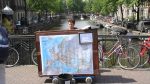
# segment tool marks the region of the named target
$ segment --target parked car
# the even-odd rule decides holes
[[[150,20],[141,20],[143,21],[139,21],[139,23],[137,25],[137,30],[138,30],[142,32],[148,32],[150,29]]]

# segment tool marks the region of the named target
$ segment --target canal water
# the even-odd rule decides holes
[[[100,28],[100,26],[95,24],[96,23],[91,22],[91,21],[87,19],[85,20],[76,20],[75,27],[78,27],[76,28],[82,29],[88,26],[91,26],[92,29],[97,29],[98,30],[98,34],[107,34],[107,30],[104,28]],[[56,29],[63,30],[67,30],[68,28],[68,24],[66,19],[62,19],[64,20],[61,20],[61,22],[60,26],[54,28]]]

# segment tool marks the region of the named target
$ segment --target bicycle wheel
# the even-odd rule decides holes
[[[138,52],[135,48],[130,45],[131,46],[125,47],[123,47],[123,51],[119,52],[118,61],[119,64],[121,68],[126,69],[135,69],[137,66],[138,68],[138,66],[140,62],[140,56]]]
[[[144,67],[145,68],[150,66],[149,62],[148,64],[149,58],[150,58],[148,52],[149,54],[150,50],[149,52],[148,50],[144,52],[143,56],[140,56],[140,62],[139,67]],[[138,51],[140,55],[141,49],[145,46],[138,44],[133,44],[132,47],[133,45],[135,49],[136,48]]]
[[[12,67],[16,65],[18,63],[19,59],[19,55],[18,51],[14,48],[9,48],[9,54],[8,58],[6,62],[6,67]]]
[[[31,56],[32,62],[36,65],[38,65],[37,60],[37,53],[36,48],[34,48],[31,54]]]
[[[149,53],[150,51],[145,51],[144,55],[142,56],[141,57],[140,63],[139,67],[144,67],[145,68],[150,66],[149,61],[150,58]]]
[[[141,58],[140,62],[139,67],[145,68],[150,66],[149,62],[148,64],[150,57],[146,55],[142,57]]]

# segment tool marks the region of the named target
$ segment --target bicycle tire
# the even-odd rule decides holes
[[[140,62],[139,67],[143,67],[146,68],[148,63],[148,67],[149,65],[148,60],[149,62],[150,57],[146,55],[146,56],[141,57],[141,58]]]
[[[16,65],[18,63],[19,59],[19,55],[18,51],[14,48],[10,47],[9,50],[9,55],[7,59],[6,64],[5,66],[8,67],[12,67]]]
[[[139,67],[145,67],[143,68],[149,67],[149,61],[150,57],[148,53],[150,51],[146,51],[143,56],[140,56],[141,58]]]
[[[148,62],[150,57],[148,55],[148,51],[146,51],[143,56],[140,56],[140,63],[138,67],[140,68],[142,68],[140,67],[145,68],[150,66]],[[137,44],[133,44],[131,45],[135,47],[133,48],[135,48],[139,51],[138,52],[140,52],[143,45],[140,45],[136,43]],[[140,54],[141,53],[139,53],[139,54]]]
[[[34,48],[31,54],[31,58],[33,63],[35,64],[33,65],[38,65],[37,60],[37,53],[36,48]]]
[[[134,69],[138,67],[140,62],[140,56],[138,52],[134,47],[130,45],[131,46],[125,47],[123,47],[123,51],[121,51],[121,55],[120,53],[118,57],[118,62],[121,68],[124,69],[130,70]]]

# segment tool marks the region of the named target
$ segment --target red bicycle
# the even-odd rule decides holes
[[[150,66],[150,37],[147,37],[149,38],[145,40],[141,43],[140,50],[140,56],[141,58],[140,67],[142,67],[147,64],[149,64]]]

